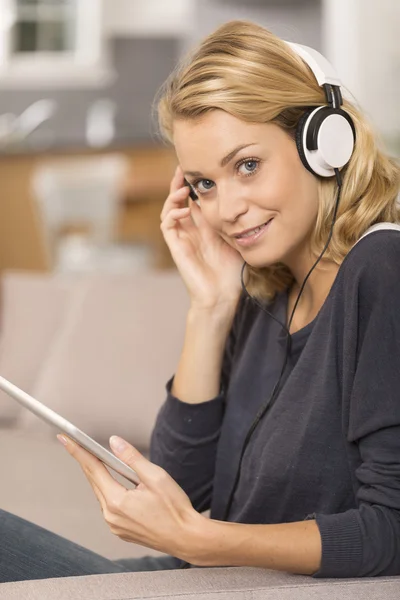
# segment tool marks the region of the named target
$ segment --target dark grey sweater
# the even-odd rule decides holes
[[[396,231],[376,231],[363,238],[345,258],[324,304],[315,320],[292,336],[293,345],[281,392],[254,432],[245,453],[239,482],[229,516],[230,522],[262,524],[292,522],[315,517],[322,537],[322,565],[314,577],[351,577],[400,574],[400,233]],[[221,393],[214,399],[195,405],[184,403],[170,394],[171,381],[167,384],[168,396],[159,414],[152,437],[151,459],[168,471],[187,493],[197,511],[211,508],[211,518],[221,519],[232,487],[244,439],[259,407],[270,395],[284,360],[285,336],[280,326],[247,298],[241,298],[226,348],[221,379]],[[268,307],[281,321],[285,320],[287,296],[284,292]]]

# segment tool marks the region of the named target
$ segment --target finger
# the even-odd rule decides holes
[[[177,187],[178,175],[178,166],[179,166],[178,164],[174,172],[174,173],[170,182],[170,186],[169,190],[171,194],[172,193],[178,189]]]
[[[185,205],[187,201],[189,194],[189,190],[188,186],[184,186],[179,188],[178,190],[168,196],[163,206],[162,211],[160,215],[160,220],[162,221],[166,215],[172,208],[181,207]]]
[[[181,188],[184,184],[184,177],[182,169],[178,164],[170,184],[170,193],[172,193],[176,191]]]
[[[185,207],[183,208],[179,208],[170,210],[163,221],[160,227],[162,231],[168,231],[175,228],[178,222],[183,221],[183,219],[188,219],[187,223],[190,228],[190,226],[194,227],[194,226],[190,218],[190,207]]]
[[[87,478],[100,505],[101,510],[103,514],[105,513],[107,506],[106,501],[101,491],[91,479],[87,476]]]
[[[73,441],[66,435],[58,435],[57,437],[63,444],[69,453],[80,465],[83,471],[90,483],[96,486],[106,500],[111,496],[115,496],[127,490],[113,478],[105,466],[100,460],[78,444]]]
[[[195,201],[191,205],[191,214],[192,220],[196,227],[200,229],[204,233],[210,233],[213,231],[211,227],[205,219],[201,209]]]
[[[149,482],[149,480],[154,480],[154,477],[158,478],[159,474],[165,471],[147,459],[135,448],[125,440],[117,436],[112,436],[110,439],[110,446],[114,454],[121,460],[136,471],[139,477],[143,483]]]

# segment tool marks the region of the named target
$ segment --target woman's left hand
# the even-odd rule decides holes
[[[110,440],[110,445],[115,455],[133,469],[139,475],[140,483],[135,489],[127,489],[112,477],[102,462],[65,435],[58,435],[58,439],[63,443],[68,451],[80,464],[100,504],[103,515],[112,533],[124,540],[158,550],[189,562],[192,555],[191,549],[195,544],[196,533],[201,531],[201,523],[204,519],[193,507],[187,495],[168,474],[165,470],[149,461],[127,442],[114,436]]]

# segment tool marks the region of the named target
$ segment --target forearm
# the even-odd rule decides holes
[[[188,313],[183,351],[175,375],[172,390],[172,394],[184,402],[195,404],[204,402],[213,398],[219,394],[221,369],[225,344],[235,313],[235,305],[228,305],[217,310],[201,309],[190,309]]]
[[[187,558],[188,562],[197,566],[252,566],[284,571],[300,574],[314,574],[320,567],[322,553],[320,533],[316,522],[312,520],[290,523],[263,525],[229,523],[208,519],[201,517],[202,521],[198,521],[196,533],[191,536],[191,556]]]

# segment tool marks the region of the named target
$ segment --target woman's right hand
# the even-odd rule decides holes
[[[221,236],[210,227],[204,218],[196,202],[192,202],[190,207],[185,206],[189,193],[189,189],[185,183],[182,170],[178,165],[170,186],[170,193],[164,204],[161,214],[161,230],[176,265],[188,290],[191,300],[192,307],[207,308],[215,308],[220,306],[236,304],[241,291],[240,273],[243,263],[240,253],[226,243]]]

